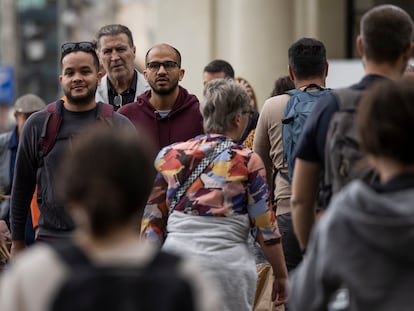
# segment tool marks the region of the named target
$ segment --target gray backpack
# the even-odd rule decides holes
[[[325,150],[324,177],[322,195],[323,207],[327,207],[331,197],[341,189],[353,179],[361,179],[371,184],[377,180],[377,175],[369,165],[367,159],[360,150],[360,139],[356,124],[356,113],[359,101],[364,91],[362,90],[347,88],[332,91],[332,93],[337,99],[339,110],[333,116],[330,122],[327,134]]]

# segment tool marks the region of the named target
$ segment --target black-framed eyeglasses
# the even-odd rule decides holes
[[[77,51],[91,52],[95,52],[95,44],[91,42],[85,41],[81,41],[83,42],[69,42],[62,44],[61,49],[61,54],[64,55],[65,55],[72,52]]]
[[[121,95],[116,95],[114,98],[114,104],[117,108],[122,107],[123,101],[123,99]]]
[[[153,72],[157,72],[160,68],[162,65],[166,71],[171,71],[177,68],[179,68],[179,64],[177,62],[173,61],[169,61],[161,62],[154,61],[152,62],[148,62],[147,65],[147,69]]]

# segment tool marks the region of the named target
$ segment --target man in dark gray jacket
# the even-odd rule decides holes
[[[61,73],[59,77],[60,83],[65,95],[65,100],[56,101],[56,112],[50,112],[46,109],[33,114],[27,121],[23,129],[17,154],[11,201],[12,239],[12,257],[24,248],[24,228],[32,197],[36,184],[38,185],[37,201],[40,212],[37,240],[48,241],[60,240],[69,238],[74,228],[73,221],[65,212],[61,203],[56,195],[56,183],[59,165],[63,156],[70,151],[72,140],[90,125],[96,124],[105,106],[111,110],[111,119],[107,122],[114,126],[134,128],[132,124],[127,118],[112,111],[112,107],[95,101],[95,93],[100,79],[99,62],[93,43],[89,42],[68,42],[62,45],[61,54]],[[51,149],[46,155],[41,142],[44,137],[49,137],[49,126],[44,126],[58,115],[62,118]]]

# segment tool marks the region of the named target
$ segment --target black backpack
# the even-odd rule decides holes
[[[178,270],[181,259],[174,255],[160,252],[145,266],[141,267],[123,266],[100,266],[94,265],[80,248],[71,243],[52,246],[59,256],[70,268],[70,272],[68,278],[57,291],[53,301],[51,310],[60,311],[79,311],[106,310],[110,311],[149,310],[172,310],[179,311],[195,310],[192,291],[188,282],[179,275]]]
[[[369,165],[367,159],[360,149],[360,139],[356,124],[356,113],[360,99],[363,94],[363,90],[348,88],[335,90],[331,93],[338,99],[339,111],[335,112],[330,122],[326,138],[324,172],[322,196],[322,202],[324,209],[328,206],[331,196],[335,194],[351,181],[355,179],[359,179],[363,180],[369,184],[373,184],[378,180],[378,176]]]

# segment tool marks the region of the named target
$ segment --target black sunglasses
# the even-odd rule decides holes
[[[61,49],[62,56],[72,52],[77,51],[91,52],[95,52],[95,44],[91,42],[84,41],[82,42],[69,42],[62,44]]]

